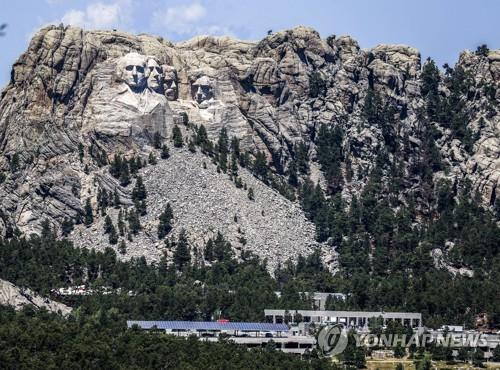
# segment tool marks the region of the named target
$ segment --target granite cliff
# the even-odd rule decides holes
[[[240,252],[247,249],[269,260],[271,265],[320,248],[323,260],[335,268],[335,254],[331,246],[316,242],[314,228],[298,205],[265,184],[242,167],[238,169],[241,182],[256,192],[254,200],[234,184],[234,178],[220,170],[206,154],[172,147],[172,129],[177,126],[187,139],[203,124],[209,139],[216,143],[223,129],[239,142],[240,149],[252,158],[262,152],[277,179],[288,177],[301,156],[306,168],[297,172],[299,183],[309,178],[331,194],[340,194],[347,203],[367,185],[367,176],[383,157],[397,158],[401,175],[401,197],[411,194],[422,215],[431,212],[428,208],[429,187],[446,178],[453,192],[470,182],[471,195],[477,192],[484,207],[495,208],[500,179],[500,125],[499,114],[500,51],[462,52],[456,67],[434,76],[434,85],[425,71],[431,62],[422,62],[418,50],[404,45],[380,45],[372,49],[363,49],[349,36],[321,38],[317,32],[305,26],[272,34],[257,43],[223,37],[202,36],[175,44],[159,37],[110,31],[86,31],[74,27],[50,26],[35,34],[26,52],[14,63],[10,84],[2,92],[0,104],[0,232],[6,237],[17,231],[24,233],[39,232],[44,219],[60,232],[63,221],[81,219],[88,198],[96,218],[90,226],[78,225],[69,236],[80,246],[107,247],[107,237],[102,237],[103,212],[98,211],[99,193],[117,193],[121,203],[108,212],[116,224],[119,208],[131,207],[133,183],[125,186],[108,171],[115,154],[146,159],[151,153],[160,158],[158,143],[170,147],[170,157],[139,170],[148,194],[146,215],[142,217],[143,229],[128,245],[126,256],[146,255],[151,261],[171,252],[155,235],[159,214],[168,202],[174,209],[174,234],[185,228],[193,246],[200,246],[220,230]],[[332,169],[318,151],[321,127],[340,130],[338,167]],[[461,122],[432,112],[433,94],[459,101]],[[430,171],[430,182],[414,169],[424,166],[429,128],[441,163]],[[460,79],[460,90],[452,85]]]

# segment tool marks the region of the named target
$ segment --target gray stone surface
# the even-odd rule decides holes
[[[32,305],[37,308],[44,308],[52,312],[59,312],[64,315],[68,315],[72,309],[64,304],[50,300],[50,299],[41,297],[29,289],[20,288],[5,280],[0,279],[0,305],[6,306],[10,306],[17,310],[21,309],[27,305]]]
[[[345,179],[343,195],[347,201],[363,189],[368,175],[383,144],[382,131],[362,118],[363,103],[368,89],[371,85],[384,100],[407,113],[396,129],[398,139],[408,138],[413,148],[419,148],[417,111],[425,105],[420,90],[421,59],[418,50],[404,45],[380,45],[372,49],[363,49],[349,36],[322,38],[312,28],[300,27],[274,33],[257,42],[240,41],[227,37],[202,36],[174,44],[159,37],[147,35],[136,36],[116,31],[84,31],[78,28],[49,26],[36,33],[27,50],[14,64],[11,82],[2,93],[0,104],[0,169],[7,177],[0,187],[0,231],[3,235],[14,225],[25,233],[38,232],[44,217],[58,227],[64,218],[81,214],[85,200],[90,197],[95,206],[97,184],[112,189],[116,185],[104,168],[99,169],[93,157],[103,151],[111,159],[114,153],[147,155],[152,149],[152,135],[156,132],[169,140],[174,123],[182,123],[186,114],[192,125],[205,124],[210,138],[215,139],[222,128],[240,139],[242,148],[252,152],[262,150],[277,168],[287,169],[295,143],[306,142],[311,159],[311,178],[324,187],[325,183],[316,159],[316,149],[312,138],[322,123],[342,127],[346,133],[343,148],[352,165],[353,179]],[[449,171],[436,174],[436,178],[446,178],[456,185],[470,179],[474,190],[479,190],[485,206],[491,207],[497,196],[500,179],[500,123],[498,112],[500,65],[499,51],[492,50],[486,57],[465,51],[457,62],[471,75],[474,82],[466,98],[466,108],[472,117],[467,126],[477,138],[470,154],[459,140],[452,140],[450,130],[436,122],[430,123],[444,135],[437,144]],[[138,95],[116,75],[118,62],[129,53],[137,53],[147,67],[149,60],[160,66],[163,74],[163,89],[144,88]],[[276,219],[265,239],[258,235],[258,219],[245,226],[250,239],[248,246],[263,256],[278,256],[282,244],[268,249],[261,247],[269,235],[285,235],[290,225],[279,219],[283,206],[276,206]],[[187,199],[194,199],[198,187],[168,187],[184,168],[171,167],[168,181],[159,173],[154,173],[155,178],[146,177],[147,186],[161,187],[162,193],[181,200],[184,190],[191,189]],[[205,178],[201,170],[192,174],[216,192],[225,191],[223,175]],[[322,78],[325,86],[324,94],[311,98],[309,82],[313,72]],[[313,233],[309,226],[303,249],[294,247],[283,254],[294,258],[299,251],[307,252]],[[205,225],[191,218],[195,215],[183,210],[181,223],[201,230]],[[199,168],[198,157],[181,151],[175,166],[192,161],[193,168]],[[230,230],[230,239],[235,241],[236,235],[224,218],[215,217],[214,229]],[[253,216],[255,204],[246,203],[238,212]],[[9,164],[16,153],[19,157],[19,170],[12,174]],[[414,151],[410,151],[402,170],[408,175]],[[421,179],[412,178],[407,192],[417,190]],[[494,87],[495,97],[487,97],[483,85]],[[232,204],[240,197],[236,192],[226,199]],[[205,85],[205,97],[198,99],[195,95]],[[79,161],[78,146],[84,149],[83,161]],[[297,207],[296,220],[305,218]],[[144,79],[152,77],[146,69]],[[119,188],[124,197],[128,190]],[[160,196],[155,202],[164,203]],[[194,242],[200,238],[193,233]],[[447,94],[444,84],[440,89]]]

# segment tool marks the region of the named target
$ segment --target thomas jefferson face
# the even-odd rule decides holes
[[[177,85],[178,83],[177,76],[177,72],[174,67],[165,65],[161,67],[163,67],[164,77],[164,89],[167,100],[172,101],[176,100],[178,96],[178,89]]]
[[[157,92],[160,92],[162,88],[163,76],[162,69],[155,59],[149,58],[147,62],[146,73],[147,79],[147,83],[148,87]]]
[[[122,82],[123,81],[133,89],[139,89],[145,86],[146,82],[146,62],[145,57],[139,54],[135,53],[129,53],[122,58],[119,63],[119,72],[121,75]]]

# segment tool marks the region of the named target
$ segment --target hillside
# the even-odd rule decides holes
[[[78,245],[103,249],[111,243],[103,231],[108,212],[116,234],[119,210],[127,214],[128,223],[111,245],[126,257],[146,255],[151,261],[172,253],[170,243],[163,244],[156,235],[159,215],[170,202],[173,211],[171,240],[185,228],[193,259],[218,232],[224,233],[242,260],[246,250],[270,261],[272,268],[317,248],[332,270],[337,266],[335,250],[352,248],[364,262],[382,256],[393,260],[420,247],[450,256],[457,272],[493,263],[487,256],[498,256],[497,229],[486,247],[471,251],[460,232],[453,231],[422,246],[417,230],[461,203],[459,199],[474,199],[481,206],[474,215],[480,225],[495,224],[500,207],[497,195],[500,172],[499,98],[500,52],[481,48],[474,52],[464,51],[456,66],[440,71],[431,60],[422,62],[418,50],[404,45],[381,45],[365,51],[349,36],[321,38],[315,30],[303,27],[273,33],[257,43],[206,35],[175,44],[158,37],[110,31],[84,31],[78,28],[48,26],[34,36],[26,52],[13,65],[11,82],[2,93],[0,104],[0,219],[0,231],[4,237],[41,231],[45,220],[61,235],[69,235]],[[361,201],[364,208],[358,221],[365,225],[362,233],[346,229],[345,218]],[[404,228],[397,226],[397,217],[407,217],[404,227],[414,233],[402,248],[392,238]],[[147,197],[133,199],[137,176],[142,176]],[[344,245],[366,239],[366,249]],[[164,146],[170,150],[170,158],[160,159]],[[386,265],[384,274],[394,272],[394,266]]]

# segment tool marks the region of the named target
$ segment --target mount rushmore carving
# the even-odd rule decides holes
[[[154,134],[158,133],[166,139],[174,123],[183,121],[184,115],[194,110],[212,108],[204,118],[196,117],[202,122],[209,123],[216,115],[214,110],[220,109],[220,104],[214,100],[214,80],[198,71],[195,79],[191,81],[190,91],[192,100],[185,100],[179,101],[178,80],[176,68],[167,64],[162,64],[154,57],[132,52],[121,57],[110,60],[97,67],[95,73],[96,88],[90,99],[90,108],[88,118],[91,122],[87,127],[93,127],[98,134],[127,138],[132,138],[135,143],[140,145],[150,142]],[[110,70],[114,65],[113,77],[109,76]]]

